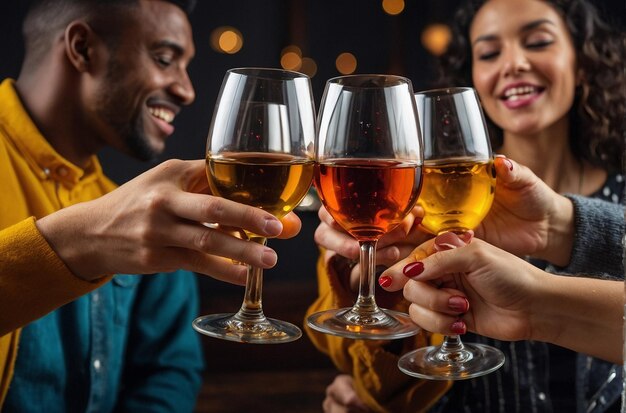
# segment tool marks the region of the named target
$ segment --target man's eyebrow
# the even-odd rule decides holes
[[[538,19],[528,23],[524,25],[520,28],[520,32],[525,32],[531,30],[544,24],[554,25],[554,22],[548,19]],[[493,34],[488,34],[477,37],[472,43],[474,46],[477,42],[484,41],[492,41],[497,40],[497,36]]]
[[[173,50],[178,54],[183,54],[184,52],[184,48],[179,44],[175,42],[167,40],[157,41],[153,46],[155,48],[163,48],[163,47],[172,49]]]

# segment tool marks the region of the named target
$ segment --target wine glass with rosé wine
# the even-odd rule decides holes
[[[293,210],[306,195],[311,184],[314,170],[315,113],[310,80],[305,74],[285,70],[264,68],[239,68],[228,70],[223,81],[207,139],[206,168],[209,184],[213,194],[241,203],[260,208],[280,218]],[[232,341],[264,344],[283,343],[293,341],[301,337],[302,333],[298,327],[287,322],[265,317],[262,307],[262,293],[263,269],[249,266],[243,302],[239,311],[234,314],[213,314],[200,317],[193,321],[193,328],[204,335]],[[268,239],[246,231],[240,231],[248,241],[265,245]]]
[[[394,339],[416,335],[420,330],[406,314],[379,308],[375,300],[375,254],[378,239],[395,228],[412,209],[417,201],[421,183],[422,149],[415,101],[411,82],[403,77],[387,75],[354,75],[334,78],[327,81],[318,118],[318,136],[315,149],[316,161],[314,183],[322,203],[337,223],[360,243],[360,277],[358,298],[352,307],[324,311],[313,314],[306,321],[312,329],[329,334],[358,339]]]

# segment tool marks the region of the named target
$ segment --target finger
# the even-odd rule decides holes
[[[335,400],[332,397],[326,396],[322,404],[323,410],[324,413],[348,413],[348,409],[346,406],[342,406]]]
[[[357,259],[359,256],[359,245],[357,241],[346,232],[338,231],[332,228],[326,222],[321,222],[316,229],[314,235],[314,239],[317,244],[322,247],[335,252],[340,255],[352,259]]]
[[[465,246],[470,243],[474,235],[473,231],[469,230],[460,234],[448,232],[438,235],[435,239],[434,250],[439,251],[453,249]]]
[[[376,266],[382,266],[389,267],[397,263],[400,258],[400,249],[395,245],[393,246],[387,247],[377,250],[376,255]]]
[[[160,199],[152,200],[152,204],[157,208],[163,205],[176,216],[198,222],[208,222],[245,229],[255,234],[266,237],[276,237],[283,231],[283,225],[279,220],[269,213],[263,210],[218,197],[207,195],[180,192],[172,196],[162,195]]]
[[[492,247],[484,241],[476,238],[467,246],[449,249],[449,244],[438,246],[442,251],[424,258],[421,262],[421,272],[411,277],[413,280],[422,281],[429,281],[436,280],[447,274],[467,273],[471,272],[484,263],[488,262],[492,259],[487,255]]]
[[[350,412],[363,410],[368,408],[367,407],[358,396],[355,389],[353,379],[350,375],[342,374],[337,376],[331,385],[326,388],[326,395],[336,401],[339,405],[348,407]]]
[[[245,285],[247,277],[248,270],[247,266],[233,263],[233,260],[213,255],[187,251],[183,251],[182,253],[180,268],[209,276],[217,280],[226,282],[237,285]]]
[[[379,248],[385,247],[400,242],[405,242],[407,236],[407,232],[405,227],[397,227],[389,232],[383,235],[378,241],[377,246]]]
[[[183,269],[201,274],[205,274],[218,280],[227,282],[238,285],[245,285],[247,274],[247,267],[243,265],[233,264],[232,260],[217,256],[181,248],[169,247],[170,248],[150,249],[138,251],[136,255],[136,273],[145,274],[164,272],[172,272],[179,269]],[[128,266],[120,271],[114,267],[112,267],[113,272],[120,273],[129,271]]]
[[[467,330],[465,323],[459,316],[452,316],[432,311],[414,304],[409,305],[409,315],[413,322],[426,331],[447,335],[460,334],[464,334]]]
[[[281,239],[286,239],[291,238],[295,236],[300,232],[302,225],[300,218],[294,213],[290,212],[281,219],[283,225],[283,229],[278,238]]]
[[[537,184],[541,182],[537,176],[528,168],[502,155],[496,155],[494,162],[497,178],[497,185],[505,186],[510,189],[518,189]]]
[[[415,248],[403,259],[384,271],[379,278],[379,283],[383,289],[390,292],[397,291],[403,288],[404,286],[411,277],[421,274],[420,268],[423,266],[420,262],[434,252],[433,246],[434,244],[434,238],[422,244]],[[411,271],[406,272],[404,268],[409,268]],[[416,266],[416,262],[419,262],[420,264]]]
[[[464,293],[458,290],[450,288],[437,288],[434,284],[423,282],[409,281],[404,287],[403,292],[405,299],[414,304],[420,307],[434,312],[441,313],[451,316],[456,316],[468,312],[470,305]]]
[[[166,243],[166,245],[218,256],[245,263],[264,269],[273,267],[277,261],[277,256],[274,250],[261,244],[245,240],[216,228],[211,228],[198,224],[182,222],[174,225],[161,225],[154,229],[161,234],[153,236],[158,239],[157,243]]]
[[[210,189],[206,173],[206,160],[192,160],[190,161],[180,161],[184,164],[180,166],[188,169],[184,176],[186,177],[184,186],[183,187],[186,191],[201,194],[210,194]]]

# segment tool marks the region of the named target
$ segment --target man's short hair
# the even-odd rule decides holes
[[[22,29],[25,45],[26,57],[36,62],[45,54],[54,38],[59,33],[73,20],[80,18],[95,19],[105,16],[119,16],[120,20],[126,15],[127,7],[137,7],[140,0],[32,0],[23,24]],[[192,12],[197,0],[161,0],[175,5],[181,9],[188,15]],[[111,36],[108,41],[115,42],[115,38]]]

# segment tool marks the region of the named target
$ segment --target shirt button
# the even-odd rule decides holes
[[[93,365],[95,370],[98,371],[100,370],[101,366],[101,361],[99,359],[95,359],[97,360],[94,360]]]
[[[546,399],[546,394],[543,392],[539,392],[538,395],[538,399],[542,401],[545,401]]]
[[[67,167],[63,166],[61,166],[57,168],[57,173],[60,177],[64,178],[65,177],[69,174]]]

